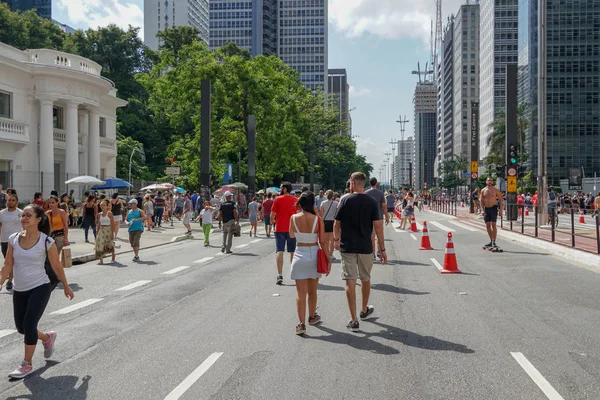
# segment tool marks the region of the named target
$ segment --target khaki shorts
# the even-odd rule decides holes
[[[371,272],[373,265],[373,254],[341,253],[342,258],[341,262],[342,268],[342,280],[355,280],[359,279],[362,281],[369,281]]]
[[[135,248],[139,248],[140,246],[140,239],[143,232],[144,231],[138,230],[134,231],[129,231],[129,241],[132,247]]]
[[[182,223],[185,224],[190,225],[191,223],[192,216],[192,212],[188,212],[183,215],[183,219]]]

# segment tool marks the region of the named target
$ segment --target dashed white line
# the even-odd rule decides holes
[[[258,243],[262,241],[264,239],[256,239],[254,240],[253,240],[249,243]]]
[[[214,257],[204,257],[204,258],[197,260],[192,263],[197,264],[198,264],[206,262],[214,259]],[[218,253],[221,254],[223,253]]]
[[[481,230],[474,228],[472,228],[467,226],[452,220],[447,221],[450,222],[452,224],[467,230],[469,231],[476,232]]]
[[[440,264],[435,258],[432,258],[430,259],[434,265],[435,266],[441,271],[443,268]]]
[[[420,231],[424,230],[423,229],[423,225],[417,222],[416,223],[417,229]]]
[[[50,315],[61,315],[69,313],[85,307],[94,304],[103,300],[104,299],[89,299],[65,308],[50,313]]]
[[[244,248],[249,246],[249,244],[241,244],[243,245],[239,245],[235,247],[235,248],[239,249]]]
[[[551,385],[533,365],[529,361],[522,353],[518,352],[512,352],[510,353],[513,357],[525,371],[538,387],[539,387],[549,400],[564,400],[563,398]]]
[[[429,223],[447,232],[455,232],[455,230],[444,225],[436,221],[430,221]]]
[[[4,330],[0,330],[0,338],[10,335],[17,332],[17,330],[11,329],[6,329]]]
[[[188,268],[190,268],[190,266],[181,266],[162,273],[163,274],[168,275],[177,273],[184,270]]]
[[[207,371],[220,357],[224,353],[220,352],[215,352],[209,356],[206,360],[183,381],[170,393],[166,396],[164,400],[177,400]]]
[[[410,236],[413,240],[417,241],[418,240],[416,236],[414,234],[410,234]]]
[[[117,291],[125,291],[133,289],[147,284],[151,282],[151,280],[141,280],[128,285],[114,290]]]

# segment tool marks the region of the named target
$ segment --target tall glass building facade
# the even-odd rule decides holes
[[[209,0],[144,0],[144,41],[147,46],[155,50],[160,46],[159,40],[156,36],[159,31],[178,26],[191,26],[198,29],[201,40],[208,44],[209,36]]]
[[[435,84],[431,82],[418,83],[415,89],[414,102],[415,107],[414,124],[414,130],[413,175],[413,185],[418,191],[434,185],[434,162],[436,157],[437,129],[437,88]]]
[[[52,19],[52,0],[0,0],[2,2],[7,3],[12,11],[24,11],[31,10],[35,9],[38,16],[49,19]]]
[[[547,161],[548,183],[552,185],[559,185],[561,179],[568,178],[568,168],[583,168],[586,176],[600,175],[600,0],[548,0],[547,21],[547,137],[548,157]],[[529,75],[529,96],[524,93],[519,97],[528,97],[528,101],[532,106],[530,110],[531,128],[527,136],[528,147],[531,152],[530,167],[537,173],[537,87],[538,72],[537,37],[537,1],[529,0],[526,5],[528,17],[523,19],[523,29],[527,28],[528,40],[520,50],[527,51]],[[525,66],[525,60],[521,60],[520,67]]]

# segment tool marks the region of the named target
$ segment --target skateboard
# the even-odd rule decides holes
[[[493,246],[487,247],[488,246],[483,246],[482,248],[483,250],[487,250],[491,252],[497,253],[498,252],[502,253],[503,251],[504,250],[500,248],[496,246],[497,247],[491,247]]]

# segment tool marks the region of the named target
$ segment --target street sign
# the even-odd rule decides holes
[[[474,173],[478,173],[478,161],[471,161],[471,172]]]
[[[464,174],[463,172],[463,177],[470,177],[468,176],[472,175],[467,172],[465,172]]]
[[[516,176],[508,176],[507,181],[507,192],[512,193],[518,192],[517,191],[517,180]]]
[[[166,166],[165,169],[165,174],[168,175],[180,175],[180,166]]]
[[[477,172],[473,172],[472,174],[471,172],[471,177],[472,179],[476,179],[478,178],[478,174]]]
[[[581,168],[569,168],[569,179],[568,184],[569,190],[582,190],[583,186],[583,176]]]
[[[515,177],[517,174],[517,169],[514,167],[509,167],[507,171],[508,176],[511,177]]]

